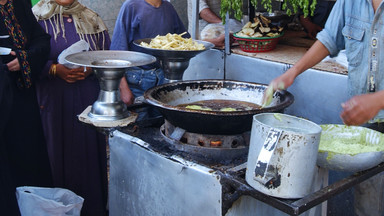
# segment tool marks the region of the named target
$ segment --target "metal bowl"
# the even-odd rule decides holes
[[[161,66],[164,71],[165,81],[166,83],[173,82],[181,81],[185,70],[188,68],[190,59],[201,53],[210,49],[214,47],[214,44],[205,41],[195,40],[194,41],[204,45],[206,49],[202,50],[173,50],[157,49],[140,46],[141,42],[145,42],[149,44],[153,38],[147,38],[134,41],[134,45],[138,47],[142,52],[152,55],[158,58],[160,62]]]
[[[212,49],[215,45],[211,43],[210,42],[198,40],[194,40],[194,41],[202,44],[206,47],[205,48],[204,50],[173,50],[157,49],[145,47],[140,45],[141,42],[145,42],[149,44],[151,42],[152,38],[147,38],[143,39],[139,39],[134,41],[134,45],[138,47],[143,50],[143,52],[154,56],[161,59],[173,60],[177,60],[182,59],[188,60],[193,57],[205,51]]]
[[[263,94],[268,85],[262,84],[229,80],[198,80],[196,81],[184,81],[165,84],[148,89],[144,95],[146,102],[158,108],[165,118],[173,125],[184,129],[189,132],[204,134],[219,134],[223,135],[238,134],[251,130],[252,122],[252,118],[254,114],[266,112],[281,112],[294,102],[294,96],[287,91],[280,91],[276,92],[270,105],[264,108],[241,111],[232,111],[228,112],[210,111],[188,109],[177,105],[190,103],[198,101],[213,100],[211,99],[242,101],[261,105]]]
[[[91,110],[88,114],[88,116],[95,120],[106,121],[110,121],[119,120],[128,117],[129,113],[125,105],[120,98],[119,86],[121,78],[122,78],[129,67],[145,65],[155,62],[156,58],[150,55],[143,53],[128,51],[99,50],[101,51],[93,51],[81,52],[69,55],[65,58],[69,63],[80,66],[91,67],[99,82],[100,90],[98,98],[93,104]]]
[[[136,66],[140,66],[152,63],[156,61],[155,57],[150,55],[138,52],[128,51],[104,50],[94,51],[81,52],[69,55],[65,58],[69,63],[81,66],[90,67],[94,68],[123,69]]]
[[[384,161],[384,138],[382,133],[363,127],[332,124],[322,125],[323,130],[321,137],[317,161],[317,164],[321,167],[336,171],[357,172],[371,168],[379,164]],[[341,152],[337,143],[342,143],[350,145],[355,145],[362,147],[353,153]],[[330,142],[327,144],[334,144],[334,150],[324,151],[322,150],[322,146],[326,144],[326,142]],[[375,150],[364,152],[363,146],[371,146],[377,148],[377,150]]]
[[[283,27],[285,28],[286,27],[288,23],[292,21],[292,17],[286,14],[286,12],[282,11],[276,11],[272,12],[264,12],[260,14],[262,15],[270,20],[271,20],[271,25]]]

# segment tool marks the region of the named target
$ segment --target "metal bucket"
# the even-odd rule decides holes
[[[315,171],[321,132],[322,130],[320,126],[310,121],[300,118],[284,114],[276,113],[261,113],[253,116],[253,120],[251,134],[246,175],[246,179],[247,183],[257,190],[261,192],[275,197],[292,199],[297,198],[301,198],[307,195],[311,192],[312,184]]]

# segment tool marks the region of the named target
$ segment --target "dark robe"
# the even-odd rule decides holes
[[[10,174],[8,156],[6,149],[5,140],[5,131],[6,125],[9,119],[9,114],[11,111],[11,107],[13,99],[13,96],[8,73],[3,66],[2,60],[0,57],[0,192],[0,209],[2,209],[6,215],[19,215],[19,212],[15,194],[15,187],[12,182],[12,179]]]
[[[47,60],[50,48],[50,36],[43,31],[33,15],[28,0],[13,0],[14,10],[15,15],[27,40],[26,45],[21,49],[27,51],[27,60],[31,69],[31,81],[32,85],[29,87],[20,87],[20,82],[23,76],[21,71],[11,72],[4,65],[15,58],[14,56],[2,56],[2,62],[0,70],[0,130],[0,176],[0,211],[5,215],[19,215],[18,209],[13,208],[17,205],[15,195],[15,188],[19,186],[37,186],[52,187],[52,180],[46,145],[43,133],[35,89],[34,80],[40,72]],[[16,49],[11,35],[6,39],[0,39],[0,46]],[[1,19],[0,24],[0,35],[10,35],[5,25],[4,18],[0,15]]]
[[[103,216],[107,215],[106,207],[108,193],[106,143],[106,137],[93,128],[79,121],[77,115],[81,114],[85,109],[96,101],[100,90],[98,82],[95,75],[91,74],[83,80],[80,80],[73,83],[69,83],[57,76],[48,75],[52,63],[57,63],[58,57],[62,51],[80,40],[79,34],[77,34],[73,20],[71,16],[63,18],[63,24],[65,31],[65,38],[60,31],[55,41],[54,37],[53,28],[50,23],[59,18],[56,16],[44,21],[39,21],[40,25],[51,35],[51,49],[48,61],[39,78],[36,83],[37,94],[41,117],[47,143],[48,151],[52,169],[53,181],[55,187],[67,188],[85,199],[81,211],[82,216]],[[110,41],[107,30],[98,34],[85,34],[84,36],[90,44],[90,50],[104,50],[109,48]]]

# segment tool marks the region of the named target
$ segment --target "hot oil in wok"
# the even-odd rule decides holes
[[[204,100],[186,104],[181,104],[177,106],[182,107],[189,109],[198,110],[211,111],[215,111],[215,112],[219,111],[223,112],[238,111],[246,111],[250,110],[261,109],[261,106],[253,103],[243,101],[231,100],[227,100],[216,99],[212,100]]]

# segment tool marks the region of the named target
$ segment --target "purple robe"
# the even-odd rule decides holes
[[[82,210],[82,215],[89,215],[93,216],[106,215],[107,195],[107,189],[108,185],[107,176],[106,141],[106,136],[104,136],[95,129],[80,122],[77,116],[96,101],[99,91],[99,84],[94,74],[92,74],[85,79],[74,83],[69,83],[58,77],[53,77],[48,74],[52,63],[57,63],[58,55],[65,49],[74,43],[80,40],[80,36],[76,32],[72,17],[64,17],[65,33],[65,38],[62,37],[62,32],[60,32],[55,41],[50,21],[39,21],[40,25],[45,29],[47,27],[48,33],[52,36],[51,41],[51,49],[49,60],[44,69],[37,84],[37,93],[41,116],[49,153],[55,187],[60,187],[69,189],[84,198],[84,202]],[[85,35],[93,38],[97,45],[88,40],[92,50],[109,49],[110,39],[107,32],[103,32],[97,41],[96,35]]]

